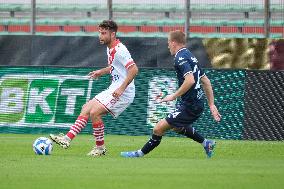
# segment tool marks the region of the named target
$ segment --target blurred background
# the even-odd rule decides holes
[[[203,67],[224,68],[267,69],[280,70],[284,69],[283,53],[284,19],[284,0],[223,0],[215,2],[208,0],[110,0],[0,0],[0,36],[17,35],[62,36],[98,36],[98,23],[105,19],[113,19],[118,23],[119,27],[118,37],[132,37],[138,39],[133,45],[133,40],[127,43],[135,47],[139,44],[145,52],[154,50],[159,52],[147,59],[136,56],[141,64],[147,67],[171,67],[169,63],[161,63],[159,57],[164,60],[171,60],[166,50],[160,50],[158,42],[167,37],[168,32],[177,29],[184,31],[189,39],[188,47],[201,59],[200,63]],[[192,40],[192,38],[202,38],[202,40]],[[88,65],[85,60],[84,66]],[[11,65],[9,61],[5,63]]]
[[[176,28],[184,30],[184,26],[188,28],[189,36],[194,37],[248,37],[259,38],[263,37],[280,38],[284,36],[284,4],[283,0],[222,0],[215,2],[208,0],[121,0],[19,0],[0,0],[0,17],[1,15],[0,31],[7,33],[32,32],[45,33],[49,34],[54,33],[58,34],[63,32],[81,35],[95,35],[92,33],[97,31],[96,25],[103,19],[114,19],[120,26],[120,36],[164,36],[166,32]]]

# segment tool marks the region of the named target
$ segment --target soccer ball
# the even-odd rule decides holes
[[[52,152],[53,147],[52,142],[51,140],[45,137],[40,137],[36,139],[33,144],[33,152],[34,150],[35,154],[40,155],[50,155]]]

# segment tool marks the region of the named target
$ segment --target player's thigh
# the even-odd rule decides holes
[[[91,100],[87,102],[82,106],[80,115],[88,115],[91,109]]]
[[[194,123],[201,115],[203,111],[203,107],[201,105],[200,107],[196,106],[191,107],[183,105],[182,105],[176,109],[172,112],[165,118],[166,120],[172,127],[179,128],[185,127],[190,125]]]
[[[159,121],[155,126],[153,130],[153,133],[159,136],[160,136],[164,135],[166,131],[170,130],[172,128],[166,120],[167,119],[163,119]]]
[[[108,89],[104,91],[103,91],[95,96],[95,98],[99,103],[103,105],[108,112],[115,118],[116,118],[133,102],[135,94],[134,92],[127,92],[129,93],[124,92],[119,98],[116,98],[112,96],[113,91],[112,89]]]
[[[91,103],[90,116],[94,117],[99,116],[101,116],[108,113],[108,112],[102,104],[100,103],[99,103],[95,98],[91,100]]]
[[[94,98],[93,99],[87,102],[82,108],[81,114],[90,114],[92,116],[97,115],[101,115],[106,113],[107,112],[103,106]]]

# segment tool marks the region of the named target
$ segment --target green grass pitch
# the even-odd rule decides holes
[[[86,156],[93,144],[93,140],[91,135],[80,135],[74,140],[69,149],[65,150],[54,144],[53,154],[49,156],[43,156],[35,155],[32,149],[32,143],[37,137],[48,135],[14,134],[0,134],[0,188],[7,189],[68,189],[72,188],[89,189],[121,189],[144,189],[148,188],[163,189],[189,189],[187,188],[200,189],[204,188],[217,189],[250,189],[254,188],[261,189],[270,189],[283,188],[284,184],[284,142],[217,140],[217,145],[214,157],[211,159],[207,159],[201,145],[185,138],[164,137],[160,146],[151,153],[142,158],[128,159],[120,157],[120,151],[134,150],[140,147],[148,140],[148,136],[123,136],[107,135],[105,138],[108,150],[107,156],[96,158]]]

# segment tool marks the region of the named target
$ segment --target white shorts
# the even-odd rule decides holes
[[[135,87],[133,86],[129,86],[119,98],[116,98],[112,96],[112,93],[117,89],[115,88],[109,88],[96,95],[94,98],[101,104],[102,104],[105,109],[115,118],[116,118],[133,102],[135,95]]]

